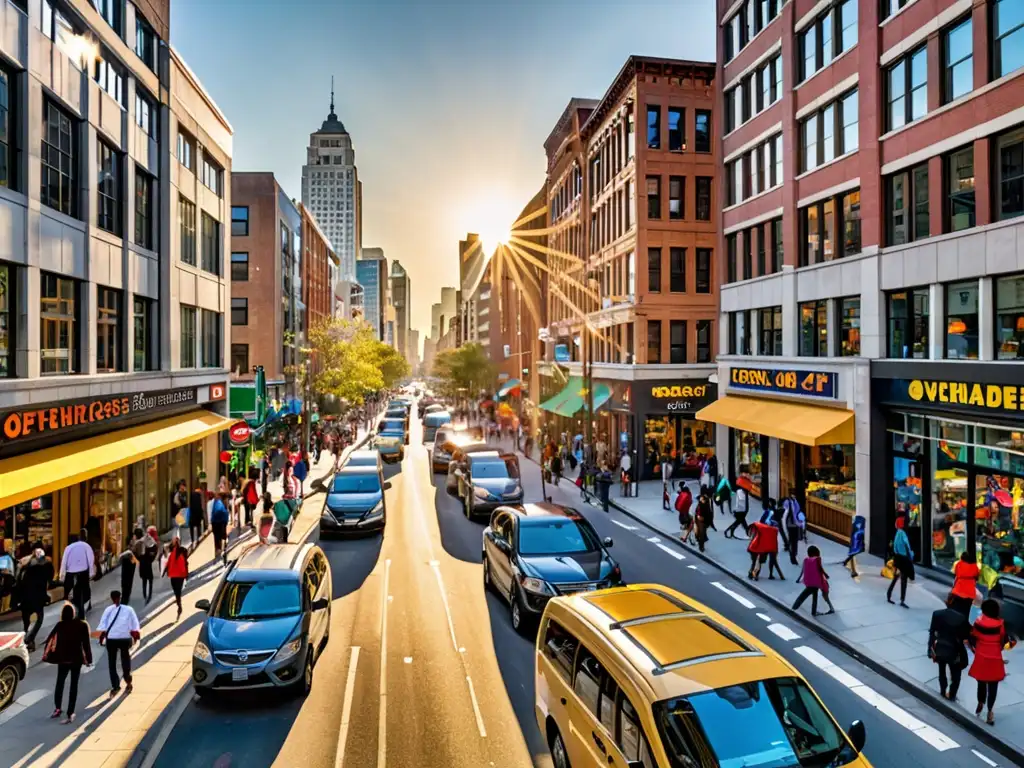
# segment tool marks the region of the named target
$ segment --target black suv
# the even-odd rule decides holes
[[[519,508],[502,506],[495,510],[483,535],[483,576],[485,588],[493,589],[509,601],[512,626],[518,631],[538,619],[550,597],[623,585],[620,567],[607,551],[613,543],[611,538],[601,539],[588,521],[574,509],[550,503],[531,503]]]

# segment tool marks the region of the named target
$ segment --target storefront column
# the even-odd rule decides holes
[[[979,359],[983,361],[991,361],[995,359],[995,329],[992,320],[995,316],[994,307],[993,281],[991,277],[981,277],[978,296],[979,340]]]
[[[872,431],[872,414],[870,398],[870,369],[866,366],[857,369],[857,375],[865,378],[862,386],[860,381],[855,388],[855,432],[854,461],[856,485],[856,513],[864,517],[866,526],[865,531],[865,543],[869,541],[871,527],[872,475],[872,442],[874,438]],[[884,419],[882,428],[884,431]]]
[[[778,500],[780,496],[780,464],[781,456],[780,443],[778,438],[762,436],[762,449],[768,469],[768,482],[766,491],[763,495],[763,500],[770,498]],[[764,449],[767,441],[767,450]],[[764,469],[762,464],[762,473]]]
[[[797,298],[797,283],[795,273],[784,271],[782,277],[782,302],[783,346],[782,355],[788,357],[796,357],[799,353],[799,338],[800,322]]]
[[[41,365],[40,348],[41,333],[40,326],[40,294],[41,286],[40,271],[37,266],[19,267],[15,271],[19,294],[24,300],[16,302],[15,308],[17,313],[15,346],[16,352],[16,370],[27,378],[39,378]]]
[[[719,469],[720,473],[727,474],[731,480],[739,475],[739,468],[735,463],[736,450],[730,438],[730,427],[719,424],[715,424],[715,436],[717,452],[719,457]],[[727,453],[726,457],[723,452]]]
[[[937,360],[943,359],[945,354],[946,322],[945,317],[945,289],[943,285],[932,284],[929,289],[929,332],[930,359]]]

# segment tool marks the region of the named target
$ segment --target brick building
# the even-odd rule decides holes
[[[310,210],[300,203],[298,207],[302,221],[301,229],[302,255],[300,270],[303,301],[306,307],[306,330],[329,320],[332,315],[331,309],[332,303],[331,266],[340,267],[340,261]]]

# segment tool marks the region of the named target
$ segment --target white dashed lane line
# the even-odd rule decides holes
[[[755,608],[755,604],[738,593],[726,587],[719,582],[712,582],[712,586],[713,586],[731,597],[741,605],[746,608],[751,609]]]
[[[994,768],[998,768],[998,764],[992,760],[975,749],[970,750],[978,759],[982,761],[986,764]]]
[[[660,549],[668,554],[677,560],[682,560],[687,559],[685,555],[672,548],[660,543],[657,543],[656,546]]]
[[[766,622],[771,622],[771,618],[766,614],[762,613],[757,613],[756,616]]]
[[[621,522],[617,520],[611,519],[610,522],[626,530],[634,531],[639,529],[637,526],[629,525]]]
[[[960,747],[958,743],[935,728],[927,724],[883,696],[831,662],[827,657],[807,646],[799,646],[794,649],[809,662],[849,689],[871,706],[920,738],[938,751],[943,752]]]
[[[788,627],[782,624],[776,623],[768,625],[767,629],[783,640],[790,641],[801,638],[800,636]]]

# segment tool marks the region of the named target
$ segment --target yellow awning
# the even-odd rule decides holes
[[[0,461],[0,510],[154,456],[228,428],[235,420],[207,411],[194,411],[188,413],[40,450]]]
[[[697,412],[694,418],[810,446],[841,444],[853,444],[855,440],[854,414],[851,410],[827,408],[807,404],[734,396],[725,396]]]

